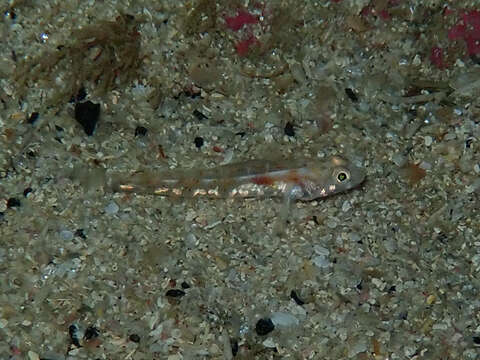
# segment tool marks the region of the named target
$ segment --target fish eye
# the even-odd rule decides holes
[[[342,183],[348,180],[349,180],[350,176],[349,172],[345,170],[341,170],[336,174],[336,178],[339,183]]]

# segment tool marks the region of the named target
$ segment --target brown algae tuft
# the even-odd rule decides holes
[[[48,105],[56,105],[76,95],[83,86],[89,86],[93,94],[102,95],[119,85],[124,85],[137,78],[141,62],[140,47],[140,35],[137,30],[138,21],[129,15],[120,15],[113,21],[104,20],[73,31],[70,37],[71,41],[54,49],[47,50],[35,57],[26,57],[18,63],[15,73],[15,79],[18,94],[21,98],[28,92],[29,84],[38,83],[47,89],[52,89],[47,101]]]

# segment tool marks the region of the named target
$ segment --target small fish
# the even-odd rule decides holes
[[[155,172],[138,172],[128,176],[120,175],[113,176],[110,180],[110,186],[115,191],[191,197],[202,196],[225,198],[282,197],[289,203],[296,200],[307,201],[325,197],[354,188],[362,183],[366,177],[363,169],[356,166],[342,157],[334,156],[326,159],[283,160],[279,161],[263,160],[252,160],[244,162],[228,164],[208,169],[178,169]]]

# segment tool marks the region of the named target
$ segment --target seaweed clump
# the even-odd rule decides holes
[[[72,98],[88,84],[94,94],[101,96],[119,85],[124,85],[137,78],[141,62],[140,47],[141,38],[138,29],[138,22],[131,15],[121,15],[114,21],[103,21],[74,30],[70,38],[73,39],[71,43],[59,46],[53,50],[49,50],[33,58],[27,57],[18,64],[15,75],[15,79],[19,96],[23,98],[28,90],[30,82],[37,82],[42,86],[53,91],[47,102],[48,105],[57,105]],[[59,86],[58,77],[62,80]]]

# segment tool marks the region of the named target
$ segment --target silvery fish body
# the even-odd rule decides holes
[[[340,156],[334,156],[324,159],[305,159],[272,161],[268,160],[252,160],[205,169],[178,169],[153,172],[137,172],[130,175],[118,175],[111,178],[110,185],[115,191],[191,197],[199,196],[243,198],[256,197],[283,197],[290,201],[295,200],[308,201],[325,197],[354,188],[362,183],[365,178],[365,171]]]

